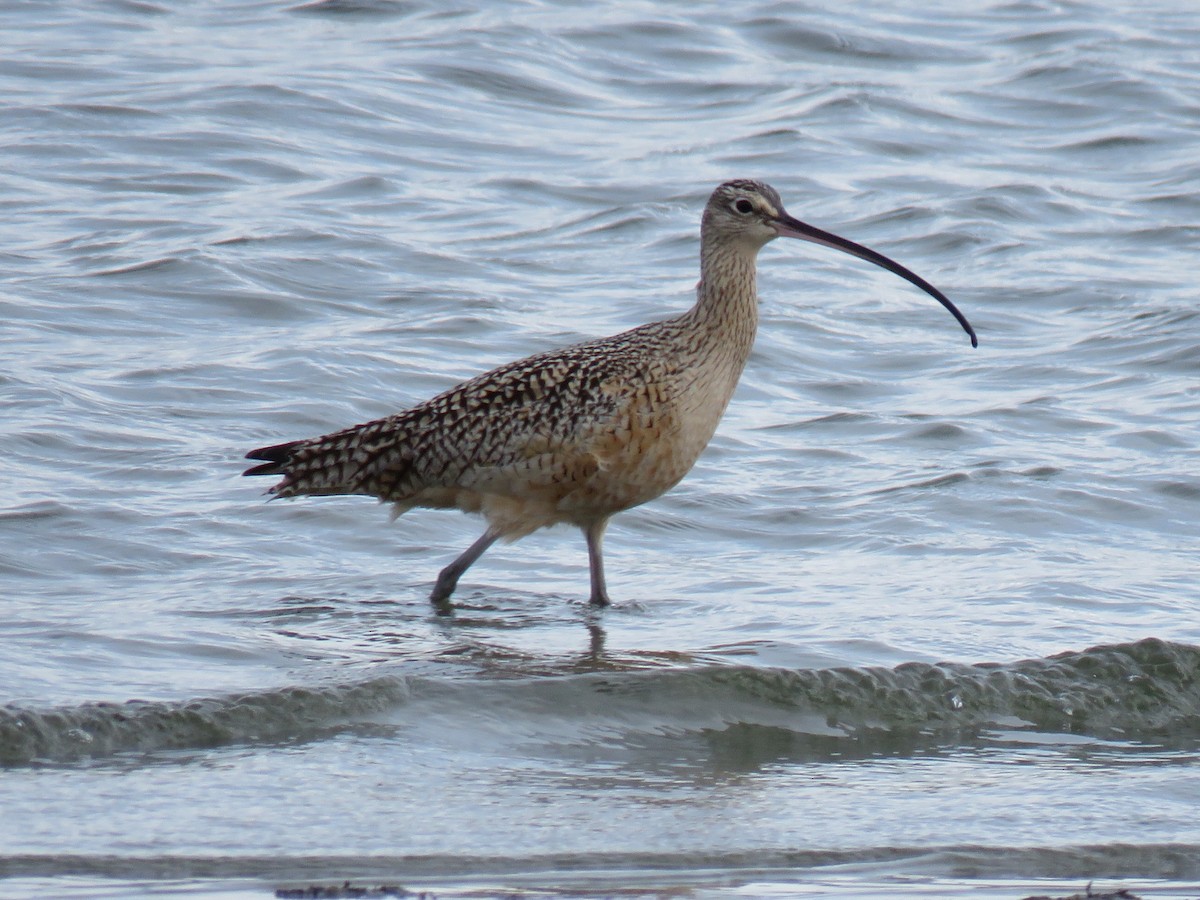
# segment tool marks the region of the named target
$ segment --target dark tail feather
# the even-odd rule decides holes
[[[303,441],[292,441],[284,443],[252,450],[246,455],[247,459],[267,461],[262,464],[251,467],[242,473],[246,476],[271,475],[286,474],[293,452]]]

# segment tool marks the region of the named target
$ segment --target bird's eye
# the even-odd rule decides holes
[[[748,214],[752,212],[754,208],[752,203],[748,200],[743,198],[735,201],[733,207],[735,211],[741,214]]]

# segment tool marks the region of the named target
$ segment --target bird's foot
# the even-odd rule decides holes
[[[443,570],[440,574],[430,595],[430,601],[438,610],[439,614],[448,614],[452,607],[449,599],[455,590],[457,583],[457,573],[449,572]]]

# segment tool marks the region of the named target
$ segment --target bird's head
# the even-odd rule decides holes
[[[756,251],[780,234],[777,224],[786,213],[778,193],[770,186],[759,181],[740,179],[723,183],[711,195],[703,216],[702,229],[705,234],[725,243],[741,243]]]
[[[753,255],[767,243],[777,237],[788,237],[812,242],[836,249],[872,263],[898,275],[934,297],[952,314],[970,337],[973,347],[978,343],[974,330],[966,318],[948,298],[924,279],[900,264],[876,251],[798,220],[786,212],[778,192],[768,184],[751,179],[738,179],[721,184],[710,197],[703,216],[702,229],[703,240],[713,245],[740,246]]]

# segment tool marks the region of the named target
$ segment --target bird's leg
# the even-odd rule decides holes
[[[461,576],[501,535],[489,529],[464,552],[440,572],[430,598],[434,604],[444,605],[453,592]]]
[[[591,588],[590,603],[595,606],[608,606],[610,602],[606,588],[603,566],[602,550],[603,536],[608,523],[608,518],[604,517],[587,526],[585,533],[588,547]]]

